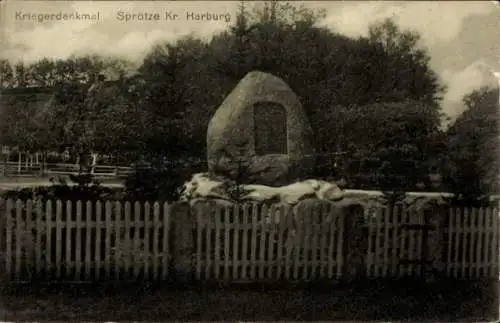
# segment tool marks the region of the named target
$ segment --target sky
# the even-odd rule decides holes
[[[0,45],[3,49],[2,57],[14,61],[21,60],[31,62],[43,57],[64,58],[74,55],[95,53],[122,56],[138,62],[156,42],[172,41],[180,37],[193,33],[202,37],[208,37],[226,28],[233,22],[239,2],[235,1],[87,1],[45,1],[5,0],[0,3],[0,20],[1,25]],[[379,1],[308,1],[303,3],[306,7],[326,9],[327,16],[320,24],[343,34],[354,37],[366,35],[370,24],[387,17],[393,17],[401,27],[418,31],[422,37],[421,45],[427,48],[431,56],[431,65],[448,87],[443,104],[443,111],[453,119],[463,111],[463,105],[459,104],[463,95],[480,86],[498,84],[497,80],[490,71],[500,72],[500,5],[493,1],[427,1],[407,1],[401,2]],[[60,13],[99,14],[99,20],[38,21],[20,18],[22,14]],[[202,14],[230,15],[233,21],[195,21],[187,19],[187,13]],[[120,20],[120,12],[130,14],[147,13],[150,19],[152,14],[160,14],[161,20]],[[179,19],[165,19],[165,12],[177,14]]]

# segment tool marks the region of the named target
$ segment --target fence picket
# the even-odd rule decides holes
[[[333,220],[329,223],[327,235],[328,236],[327,245],[328,245],[327,256],[326,258],[328,262],[328,274],[327,278],[332,279],[334,276],[334,266],[336,271],[338,268],[338,254],[334,254],[335,246],[339,247],[338,246],[342,238],[342,228],[340,227],[341,221],[341,216],[338,211],[333,205],[329,205],[329,214],[332,219]]]
[[[311,256],[310,279],[313,280],[318,278],[320,269],[319,246],[320,230],[321,224],[325,221],[322,210],[323,204],[314,207],[314,211],[313,215],[311,219],[311,241],[310,239],[311,247]]]
[[[303,209],[301,215],[302,219],[301,225],[304,229],[303,230],[303,245],[301,261],[302,273],[302,280],[307,282],[309,274],[308,271],[309,255],[310,250],[309,241],[310,236],[311,213],[314,211],[311,205],[305,205]]]
[[[461,209],[454,208],[455,220],[455,243],[454,248],[455,246],[454,263],[454,273],[455,273],[454,277],[457,278],[460,276],[460,264],[459,260],[460,254],[460,241],[462,233],[463,213]]]
[[[496,241],[494,258],[492,258],[496,260],[496,265],[494,269],[494,273],[491,277],[497,278],[498,273],[500,268],[500,231],[499,218],[500,214],[499,213],[499,209],[495,206],[494,213],[495,224],[493,227],[494,232],[496,236],[495,241]]]
[[[159,218],[160,210],[160,206],[158,202],[155,202],[153,208],[153,237],[152,264],[153,268],[152,279],[158,279],[159,267],[158,259],[159,255],[159,230],[161,227]],[[126,232],[125,237],[129,234]],[[124,257],[125,260],[128,257]]]
[[[140,222],[141,216],[141,206],[139,202],[134,202],[134,216],[133,221],[134,225],[133,246],[132,251],[133,249],[133,277],[136,281],[139,277],[142,259],[141,254],[142,251],[140,247],[140,228],[141,220]]]
[[[22,212],[23,210],[23,206],[21,200],[16,200],[16,219],[15,242],[16,240],[15,262],[16,278],[21,281],[21,273],[22,255],[23,251],[22,247],[24,242],[24,235],[23,228],[25,231],[25,221],[23,220],[23,216]]]
[[[475,244],[474,243],[477,237],[476,232],[477,228],[476,223],[477,217],[476,208],[472,208],[470,212],[470,224],[468,227],[470,231],[469,237],[468,242],[469,240],[469,250],[468,273],[468,277],[472,278],[475,274],[475,265],[476,261],[474,253],[475,247],[474,249]]]
[[[266,235],[266,216],[269,214],[267,205],[264,204],[260,213],[259,220],[259,232],[260,236],[259,255],[258,262],[259,266],[258,275],[258,279],[261,280],[264,278],[264,270],[266,265],[265,258]]]
[[[287,235],[285,245],[285,279],[288,280],[292,277],[292,271],[293,267],[292,258],[295,243],[295,237],[296,233],[294,230],[294,223],[296,219],[296,214],[294,208],[290,208],[288,212],[289,212],[286,218],[286,224],[285,224]]]
[[[95,210],[96,232],[96,239],[95,258],[96,256],[95,263],[95,274],[96,280],[100,280],[101,266],[101,250],[102,224],[102,205],[100,201],[95,202]]]
[[[376,277],[380,276],[382,271],[380,267],[381,267],[380,259],[381,240],[382,230],[383,226],[382,221],[383,218],[385,213],[385,209],[377,208],[376,213],[375,211],[376,216],[376,220],[375,241],[375,245],[373,249],[373,263],[374,267],[373,269],[373,273]]]
[[[385,209],[384,216],[384,232],[383,255],[384,263],[382,275],[383,277],[387,277],[389,274],[390,259],[389,258],[389,247],[391,246],[389,236],[391,225],[391,220],[390,222],[391,214],[396,211],[394,206],[393,208],[389,209]]]
[[[490,261],[489,263],[488,255],[489,241],[490,235],[491,221],[490,223],[491,215],[490,208],[485,208],[483,212],[484,213],[483,226],[483,243],[481,253],[482,251],[482,275],[487,276],[489,273]]]
[[[125,229],[123,257],[124,261],[123,275],[126,279],[130,279],[132,275],[131,272],[131,265],[133,262],[133,256],[131,240],[131,232],[132,232],[131,228],[132,224],[131,215],[131,203],[127,201],[124,206],[124,227]]]
[[[317,249],[318,247],[317,258],[318,263],[316,273],[318,278],[325,278],[325,267],[326,269],[325,250],[326,245],[325,238],[325,229],[332,219],[329,217],[328,210],[328,204],[326,203],[319,209],[320,215],[319,222],[317,222],[317,227],[316,231],[317,237]]]
[[[467,264],[467,240],[468,235],[466,229],[468,227],[469,221],[469,209],[465,207],[463,215],[463,224],[461,228],[462,232],[461,243],[462,251],[461,260],[460,265],[461,263],[461,278],[465,278],[466,274]]]
[[[121,260],[123,257],[123,247],[121,241],[121,218],[122,220],[121,213],[121,203],[117,201],[114,204],[114,233],[115,231],[114,240],[114,258],[113,256],[114,267],[115,279],[119,279],[124,275],[121,272]]]
[[[51,245],[52,238],[51,240],[52,225],[51,220],[52,222],[52,201],[48,200],[46,204],[45,218],[45,222],[46,244],[46,263],[45,261],[46,267],[46,274],[50,276],[50,271],[52,266],[51,259],[52,243]]]
[[[399,242],[400,248],[400,258],[404,258],[408,257],[408,251],[406,246],[407,230],[404,229],[404,227],[400,226],[400,244]],[[401,210],[401,224],[407,223],[408,219],[407,214],[407,209],[405,205],[402,205]],[[405,275],[405,269],[404,265],[400,264],[398,264],[398,274],[400,277]]]
[[[476,277],[481,277],[481,274],[483,266],[484,260],[482,257],[482,252],[484,236],[484,209],[485,208],[481,207],[478,209],[477,228],[477,240],[475,258],[475,262],[476,266],[475,273]]]
[[[491,240],[490,257],[490,270],[489,277],[494,278],[499,277],[499,235],[500,228],[499,227],[499,215],[497,207],[493,208],[491,216],[492,220],[492,225],[490,230],[492,238]]]
[[[201,279],[201,275],[203,266],[202,259],[202,246],[204,242],[203,235],[202,237],[203,231],[204,228],[206,230],[204,215],[206,217],[205,206],[202,213],[199,210],[195,213],[197,221],[196,224],[197,231],[196,238],[197,236],[196,247],[196,277],[199,281]]]
[[[313,255],[314,259],[312,275],[312,279],[317,279],[321,278],[321,269],[323,265],[321,262],[321,240],[322,232],[321,228],[326,224],[328,219],[323,211],[326,203],[316,208],[316,215],[314,220],[313,235]]]
[[[104,262],[105,274],[106,280],[109,280],[111,276],[111,261],[112,257],[111,240],[112,230],[113,230],[111,218],[112,214],[112,207],[110,202],[106,200],[105,205],[105,243]]]
[[[85,228],[86,235],[85,242],[85,246],[84,251],[85,249],[84,271],[85,269],[84,276],[85,280],[91,280],[91,271],[92,259],[95,257],[92,257],[91,244],[92,223],[91,219],[92,215],[92,203],[87,200],[85,210],[86,210],[85,221]]]
[[[498,223],[499,217],[498,210],[495,206],[495,208],[491,209],[491,213],[490,218],[491,218],[490,237],[491,241],[490,242],[489,254],[490,264],[489,276],[496,278],[498,275],[498,268],[494,267],[498,264],[499,245],[498,244],[499,234],[500,229]]]
[[[170,253],[169,246],[170,248],[169,239],[170,226],[171,216],[170,218],[171,206],[167,203],[165,203],[163,213],[163,237],[162,250],[163,254],[162,271],[162,279],[166,279],[169,272],[169,267]]]
[[[33,261],[34,249],[37,247],[34,245],[33,232],[34,227],[32,219],[33,213],[32,215],[33,207],[33,201],[29,199],[26,203],[26,226],[25,239],[27,240],[25,252],[26,258],[26,265],[28,273],[31,275],[33,266]]]
[[[8,278],[11,278],[12,272],[12,254],[13,248],[12,250],[13,240],[15,241],[13,235],[13,226],[14,228],[12,212],[13,207],[13,203],[11,199],[6,200],[6,259],[6,273]]]
[[[416,246],[415,251],[417,260],[418,259],[423,259],[422,244],[423,246],[423,237],[424,233],[423,230],[416,230],[415,235],[416,233]],[[417,224],[421,225],[425,225],[426,223],[425,215],[423,210],[419,210],[415,212],[415,216],[417,217]],[[419,276],[421,272],[422,274],[423,264],[416,264],[415,267]]]
[[[221,210],[220,214],[223,214],[224,222],[224,226],[223,230],[224,236],[224,264],[223,268],[224,268],[223,274],[224,280],[228,280],[230,277],[230,236],[231,232],[230,223],[230,218],[231,208],[227,206],[223,208],[221,207],[218,208]],[[232,208],[233,213],[235,208]]]
[[[345,217],[349,215],[340,213],[339,215],[338,213],[338,226],[336,231],[337,243],[337,248],[335,260],[336,271],[336,275],[337,279],[341,277],[344,263],[343,251],[343,247],[345,234],[345,224],[344,226]]]
[[[268,226],[268,232],[269,232],[268,236],[267,261],[267,265],[266,278],[270,280],[273,278],[275,272],[277,271],[276,266],[276,259],[274,255],[274,251],[276,242],[277,227],[276,218],[280,216],[279,209],[276,205],[272,205],[268,210],[269,214],[270,222]]]
[[[217,204],[215,212],[215,241],[214,252],[215,256],[214,265],[214,274],[216,279],[220,279],[221,257],[221,241],[222,219],[222,208]],[[223,272],[225,278],[227,271],[225,267],[226,260],[225,260],[226,256],[224,253],[224,261]],[[224,238],[224,244],[223,248],[225,253],[226,248],[225,247],[226,242],[226,238]],[[210,258],[210,254],[207,254],[206,259]],[[228,213],[225,209],[225,216],[226,218]],[[227,227],[224,232],[224,237],[227,230]],[[207,245],[211,243],[210,241],[207,241]],[[211,231],[211,228],[207,229]]]
[[[374,231],[376,232],[376,225],[375,227],[375,231],[374,229],[372,215],[372,210],[368,209],[368,217],[367,221],[368,233],[368,242],[367,246],[366,265],[366,276],[369,277],[373,274],[372,273],[374,265],[374,255],[376,252],[376,247],[375,249],[373,245],[374,237]]]
[[[295,236],[293,238],[293,247],[292,251],[294,256],[292,261],[293,269],[293,280],[299,280],[299,274],[301,255],[301,243],[303,240],[302,236],[303,234],[303,226],[301,225],[303,221],[303,205],[298,204],[296,211],[298,211],[294,214],[296,227],[294,229]]]
[[[391,246],[392,250],[391,257],[391,275],[395,275],[397,274],[399,254],[398,256],[398,239],[399,224],[398,220],[401,209],[399,206],[395,205],[393,208],[392,217],[392,241]]]
[[[239,250],[238,250],[240,246],[239,240],[239,236],[241,224],[240,217],[239,206],[237,203],[234,208],[233,219],[233,226],[232,224],[233,230],[233,257],[232,262],[233,270],[232,275],[233,279],[238,279],[239,259],[240,255],[239,254]],[[228,213],[227,212],[228,208],[226,211],[226,215]]]
[[[489,209],[487,213],[487,219],[486,223],[488,228],[486,236],[486,240],[484,248],[485,249],[486,261],[488,263],[488,267],[485,271],[485,274],[490,277],[491,277],[492,273],[492,268],[494,265],[494,258],[492,258],[492,250],[494,250],[494,218],[496,215]]]
[[[242,245],[241,274],[241,278],[246,281],[249,268],[248,255],[248,236],[249,232],[251,232],[249,229],[249,223],[248,219],[250,215],[249,212],[249,206],[246,202],[243,206],[243,230]]]
[[[81,243],[82,237],[81,239],[82,219],[82,203],[81,201],[77,201],[76,206],[76,231],[75,262],[75,274],[74,278],[76,282],[80,279],[81,269],[81,250],[82,248]]]
[[[61,278],[62,264],[62,246],[63,240],[62,235],[62,231],[64,224],[62,217],[62,203],[59,199],[56,202],[56,252],[55,257],[56,257],[55,261],[56,265],[56,278],[59,279]]]
[[[277,247],[277,270],[276,277],[278,280],[282,278],[283,272],[284,263],[283,258],[284,236],[286,225],[288,210],[284,205],[280,205],[280,214],[278,226],[278,235],[276,249]]]
[[[204,259],[205,257],[205,279],[210,279],[212,270],[211,271],[211,266],[220,266],[217,264],[213,265],[212,261],[213,257],[212,256],[212,234],[213,228],[212,224],[214,220],[210,217],[203,219],[210,224],[206,227],[204,240],[206,245],[205,254]],[[215,216],[217,219],[217,213],[220,219],[220,215],[221,211],[220,206],[216,203],[215,210]],[[204,216],[211,215],[211,212]]]
[[[35,270],[36,276],[40,276],[42,265],[42,240],[43,230],[45,230],[45,227],[42,221],[43,215],[42,204],[42,200],[37,200],[36,207],[36,224],[37,228],[36,233],[36,240],[35,259],[36,259]],[[10,215],[10,211],[7,206],[7,215]],[[10,219],[10,216],[7,217]]]
[[[452,246],[454,234],[454,223],[455,215],[452,208],[449,208],[448,213],[448,225],[447,229],[448,235],[447,256],[446,262],[447,266],[446,267],[446,271],[448,276],[451,276],[453,272],[452,259],[452,250],[453,250]]]
[[[414,260],[419,256],[415,254],[416,248],[416,240],[417,230],[407,230],[408,238],[408,259],[413,260]],[[408,210],[407,219],[406,223],[411,224],[420,224],[420,217],[418,213],[416,215],[416,219],[414,219],[414,214],[407,209]],[[411,276],[414,272],[414,265],[410,263],[407,268],[407,275]]]
[[[143,254],[143,262],[142,260],[143,266],[144,278],[149,280],[149,276],[150,260],[151,259],[150,254],[149,246],[150,242],[150,232],[151,228],[150,223],[150,213],[151,207],[148,201],[144,205],[144,234],[143,243],[144,247]]]
[[[257,239],[257,231],[258,211],[256,203],[252,203],[252,209],[251,226],[252,224],[251,233],[251,257],[250,261],[251,265],[250,278],[253,280],[257,278],[256,275],[256,261]]]

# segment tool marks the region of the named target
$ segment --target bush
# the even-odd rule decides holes
[[[126,178],[125,185],[125,194],[127,200],[140,201],[142,202],[147,201],[151,202],[158,201],[163,201],[170,202],[178,200],[180,196],[180,189],[185,182],[191,178],[192,174],[200,170],[197,165],[179,162],[163,161],[159,161],[154,163],[136,165],[133,173]]]
[[[70,181],[77,185],[69,185],[67,181],[63,179],[51,179],[53,185],[47,186],[29,187],[17,190],[9,190],[0,195],[4,199],[20,200],[24,201],[31,200],[40,200],[45,203],[47,200],[76,201],[80,201],[84,202],[89,201],[96,201],[119,200],[122,194],[117,189],[104,187],[89,174],[85,174],[81,175],[70,175]]]

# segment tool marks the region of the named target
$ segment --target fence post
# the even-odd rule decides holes
[[[193,230],[195,226],[195,220],[189,204],[185,202],[176,202],[172,204],[171,213],[173,230],[172,249],[172,263],[173,275],[176,282],[185,282],[191,280],[192,276],[194,272],[193,267],[193,255],[195,248],[193,236]]]
[[[346,205],[341,208],[341,214],[344,218],[344,246],[343,250],[344,258],[343,280],[349,283],[364,278],[366,271],[366,266],[365,261],[367,254],[368,239],[365,228],[364,208],[361,204],[357,204]]]
[[[445,263],[443,259],[443,249],[447,242],[445,241],[444,230],[446,219],[446,209],[444,206],[436,205],[431,202],[423,208],[425,225],[426,223],[432,230],[426,230],[423,238],[425,242],[423,250],[424,253],[423,258],[428,261],[425,265],[425,269],[426,277],[430,273],[434,276],[440,276],[444,275],[445,267]]]

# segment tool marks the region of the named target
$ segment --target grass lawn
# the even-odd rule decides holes
[[[265,289],[261,286],[243,287],[185,287],[149,284],[137,284],[51,285],[34,287],[24,286],[11,287],[3,290],[3,313],[2,321],[38,321],[42,320],[91,321],[138,321],[143,320],[154,321],[211,321],[231,320],[236,321],[274,321],[278,320],[297,321],[322,320],[362,321],[366,320],[459,321],[465,322],[492,321],[498,318],[498,283],[479,283],[449,282],[426,287],[421,283],[410,283],[401,281],[397,284],[379,281],[379,282],[348,287],[316,287],[308,288],[298,287]]]

